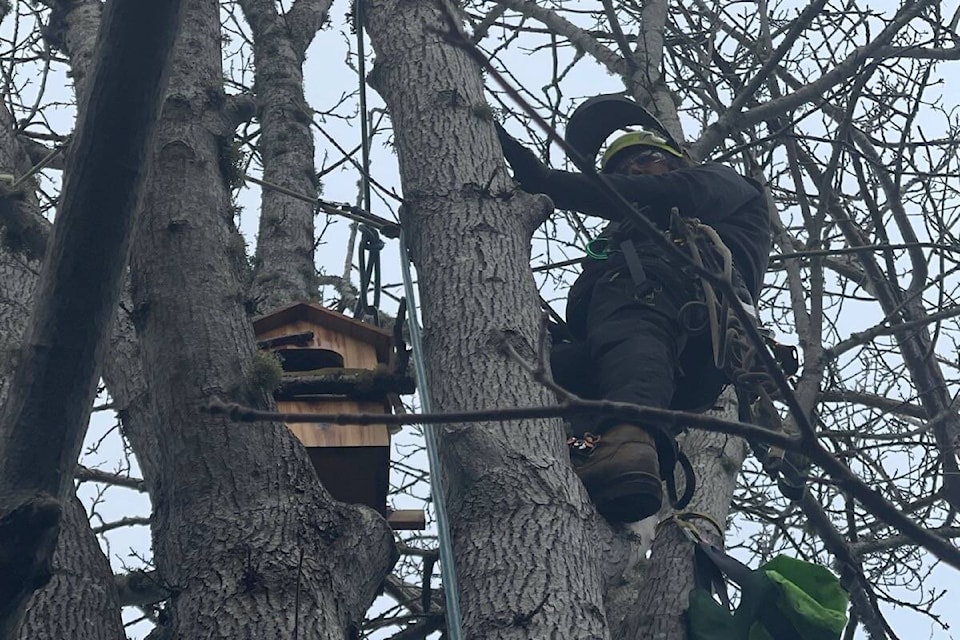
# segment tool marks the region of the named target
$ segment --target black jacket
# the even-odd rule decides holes
[[[731,251],[735,264],[752,296],[756,301],[768,265],[771,237],[769,213],[761,185],[720,164],[705,164],[658,175],[632,175],[604,174],[605,181],[628,201],[635,204],[649,220],[663,230],[668,228],[671,209],[676,206],[683,217],[695,217],[714,228]],[[576,211],[623,223],[616,208],[609,203],[592,180],[578,173],[550,170],[542,175],[536,190],[550,196],[557,208]]]

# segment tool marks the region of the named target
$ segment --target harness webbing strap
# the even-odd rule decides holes
[[[634,243],[632,240],[626,239],[620,245],[620,249],[632,280],[637,289],[636,293],[639,296],[645,295],[651,286],[648,279],[644,268],[641,262]]]

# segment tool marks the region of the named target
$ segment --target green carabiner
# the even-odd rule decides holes
[[[600,236],[586,243],[585,250],[589,257],[596,260],[606,260],[609,258],[610,248],[609,250],[610,239],[602,236]],[[600,250],[594,249],[594,244],[602,244]]]

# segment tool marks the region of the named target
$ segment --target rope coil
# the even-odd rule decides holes
[[[724,372],[736,389],[741,421],[757,425],[779,434],[785,431],[783,422],[773,402],[781,397],[775,380],[765,366],[758,347],[747,339],[747,333],[739,318],[730,313],[730,304],[706,279],[698,278],[704,299],[684,306],[681,310],[681,322],[701,330],[700,321],[705,310],[710,333],[715,366]],[[714,229],[696,219],[681,218],[675,211],[671,221],[671,233],[676,243],[687,248],[695,265],[718,274],[736,291],[743,289],[742,282],[737,282],[730,251]],[[792,500],[802,499],[807,461],[798,455],[756,440],[748,440],[751,450],[769,476],[776,481],[782,494]],[[774,342],[770,331],[762,328],[747,294],[739,297],[754,319],[754,323],[774,357],[789,376],[797,372],[798,365],[794,350]]]

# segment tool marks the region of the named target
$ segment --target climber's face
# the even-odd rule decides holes
[[[653,148],[638,147],[636,151],[617,161],[612,173],[618,173],[624,175],[659,175],[667,173],[675,168],[671,158],[667,153]]]

